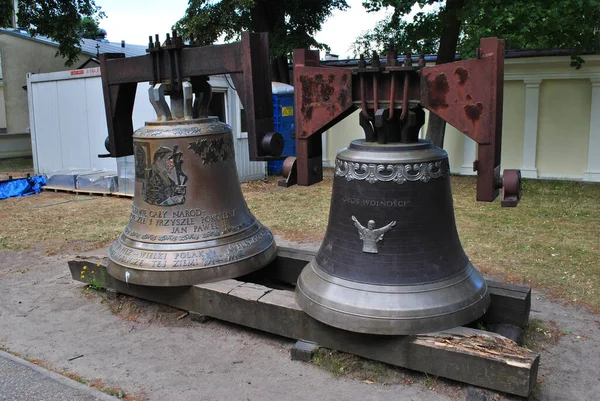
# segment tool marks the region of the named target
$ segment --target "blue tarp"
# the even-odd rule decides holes
[[[45,176],[39,175],[37,176],[20,179],[16,179],[11,181],[0,183],[0,199],[5,199],[11,197],[18,197],[41,193],[42,186],[46,185],[46,180]]]

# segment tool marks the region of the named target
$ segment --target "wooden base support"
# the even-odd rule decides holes
[[[88,282],[94,278],[87,274],[82,278],[83,265],[94,265],[95,283],[128,295],[174,307],[293,339],[300,339],[318,344],[322,346],[390,364],[486,388],[527,397],[536,383],[540,354],[518,346],[512,341],[498,334],[464,327],[460,327],[440,332],[410,336],[385,336],[360,334],[333,328],[311,318],[300,309],[296,303],[293,291],[270,288],[260,284],[239,280],[225,280],[213,283],[183,287],[151,287],[128,284],[115,279],[106,273],[106,260],[79,258],[68,262],[74,280]],[[274,264],[263,270],[279,272],[281,276],[290,278],[295,267],[307,262],[288,248],[282,248]],[[495,316],[503,316],[508,294],[500,294],[491,299],[498,311]],[[525,310],[523,306],[512,309]],[[276,268],[277,264],[288,268]]]

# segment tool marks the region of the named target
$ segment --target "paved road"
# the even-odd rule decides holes
[[[117,399],[73,380],[42,368],[5,352],[0,351],[0,401],[113,401]]]

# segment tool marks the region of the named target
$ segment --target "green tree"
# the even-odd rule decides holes
[[[288,83],[288,57],[294,48],[305,48],[312,47],[322,49],[329,49],[326,44],[317,42],[314,37],[327,17],[336,9],[344,10],[348,7],[345,0],[222,0],[217,2],[208,0],[190,0],[189,5],[183,18],[176,23],[175,28],[182,37],[188,37],[192,35],[199,40],[201,45],[211,45],[221,38],[227,41],[236,40],[242,31],[270,32],[270,49],[272,60],[273,79]]]
[[[88,39],[96,39],[98,34],[99,26],[97,20],[91,17],[88,16],[81,18],[79,26],[78,33],[80,37]]]
[[[418,0],[419,6],[434,5],[434,11],[427,13],[421,12],[416,14],[412,21],[402,20],[411,10],[416,0],[366,0],[363,4],[368,11],[375,11],[388,6],[393,11],[390,17],[380,23],[372,30],[362,35],[358,38],[354,47],[356,53],[373,49],[384,50],[388,43],[393,42],[399,49],[438,54],[438,64],[454,61],[457,50],[464,58],[473,57],[482,37],[499,37],[505,40],[506,49],[565,49],[571,52],[571,65],[579,69],[584,62],[580,55],[587,52],[596,52],[600,50],[600,0],[477,0],[473,1],[457,0]],[[432,139],[437,146],[443,145],[444,121],[431,113],[428,126],[427,138]]]
[[[46,0],[42,1],[26,0],[19,0],[17,16],[19,28],[26,30],[32,35],[41,35],[49,37],[60,44],[56,55],[67,58],[65,63],[68,67],[75,62],[81,50],[80,41],[81,41],[80,28],[83,18],[88,17],[94,20],[105,16],[93,0]],[[5,27],[10,26],[13,13],[13,0],[0,0],[0,26]]]

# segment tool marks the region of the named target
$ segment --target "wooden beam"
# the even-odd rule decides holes
[[[436,333],[412,336],[384,336],[360,334],[333,328],[311,318],[297,306],[293,291],[279,290],[252,283],[230,280],[188,287],[160,288],[126,284],[106,274],[105,260],[91,259],[76,259],[68,262],[74,280],[90,282],[92,265],[96,284],[133,296],[290,338],[308,340],[329,348],[351,353],[363,357],[414,370],[470,384],[527,397],[536,383],[539,360],[539,355],[497,334],[461,327]],[[87,272],[82,280],[82,271]]]
[[[509,284],[492,280],[486,279],[487,284],[491,295],[491,303],[490,307],[482,319],[487,324],[510,324],[524,329],[528,322],[531,306],[531,288],[526,286],[516,285]]]
[[[240,60],[241,46],[239,42],[229,44],[199,47],[186,47],[181,50],[181,77],[240,73],[244,72]],[[104,64],[102,73],[106,75],[105,81],[109,85],[154,81],[152,62],[152,56],[148,54],[134,57],[110,59]],[[162,57],[161,62],[161,79],[173,79],[168,57]]]

